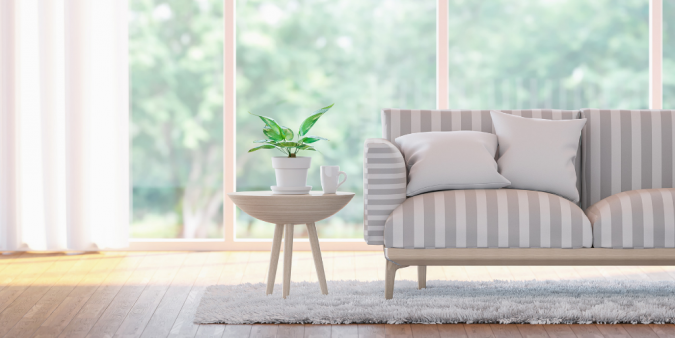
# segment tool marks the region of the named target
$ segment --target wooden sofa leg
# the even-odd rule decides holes
[[[426,288],[426,278],[427,266],[418,266],[418,289],[421,289]]]
[[[386,261],[385,284],[385,299],[393,299],[394,286],[396,271],[400,268],[406,267],[407,266],[402,266],[388,260]]]

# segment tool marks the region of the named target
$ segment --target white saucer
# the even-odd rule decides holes
[[[298,187],[285,187],[271,186],[271,189],[274,195],[295,195],[308,194],[311,190],[312,186]]]

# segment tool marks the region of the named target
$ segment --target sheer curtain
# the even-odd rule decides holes
[[[91,250],[126,247],[128,243],[129,201],[128,127],[129,107],[127,32],[127,0],[1,0],[0,5],[0,250]]]

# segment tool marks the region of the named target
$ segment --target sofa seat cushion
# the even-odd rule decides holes
[[[593,228],[593,246],[600,248],[675,248],[675,189],[668,188],[666,189],[643,189],[623,192],[612,195],[596,203],[586,211]]]
[[[421,249],[442,248],[570,248],[591,247],[592,241],[591,225],[587,217],[577,205],[564,198],[543,192],[509,189],[493,189],[489,190],[453,190],[428,193],[408,198],[392,212],[385,223],[384,236],[385,248],[417,248]]]

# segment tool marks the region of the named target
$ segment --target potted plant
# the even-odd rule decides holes
[[[307,134],[321,116],[327,112],[334,105],[332,104],[316,111],[302,122],[297,134],[289,128],[279,124],[273,119],[268,117],[252,114],[259,117],[265,124],[262,131],[267,139],[257,140],[253,143],[262,143],[262,145],[250,149],[249,152],[253,152],[261,149],[275,149],[284,153],[284,156],[276,156],[272,157],[272,165],[275,171],[277,186],[271,188],[274,190],[285,191],[289,193],[299,193],[306,190],[307,193],[312,187],[307,187],[307,175],[311,162],[311,157],[305,157],[297,156],[300,151],[317,151],[312,144],[321,140],[327,139],[317,136],[311,136]]]

